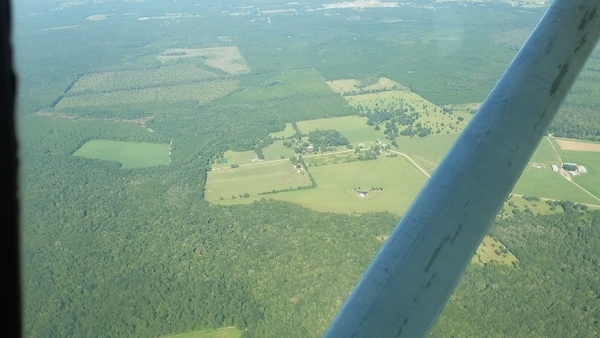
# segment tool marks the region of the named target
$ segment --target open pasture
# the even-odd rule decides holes
[[[92,140],[87,142],[72,155],[81,157],[111,161],[115,161],[121,163],[123,168],[138,168],[169,164],[170,160],[170,147],[168,144],[146,143],[127,142],[103,140]]]
[[[201,330],[184,333],[169,335],[165,336],[161,336],[161,338],[240,338],[243,332],[234,327],[227,327],[225,328],[220,328],[216,330]]]
[[[329,81],[326,82],[334,92],[344,96],[361,94],[366,93],[373,91],[383,91],[396,89],[400,88],[404,90],[405,88],[398,83],[392,80],[385,77],[380,77],[376,83],[367,86],[361,87],[361,81],[354,79],[344,79]]]
[[[232,169],[230,168],[221,168],[208,172],[205,194],[205,199],[210,202],[229,204],[238,203],[260,199],[259,193],[270,192],[274,190],[293,189],[302,186],[310,186],[311,182],[306,172],[302,171],[299,173],[288,159],[283,161],[264,162]],[[249,194],[251,198],[241,198],[245,194]]]
[[[352,145],[356,147],[358,143],[364,143],[367,147],[369,142],[373,142],[379,139],[383,140],[385,136],[381,130],[379,132],[372,127],[367,125],[367,118],[358,116],[346,116],[341,117],[301,121],[297,122],[297,125],[303,135],[307,135],[310,131],[332,129],[339,131],[343,136],[347,138]]]
[[[201,58],[205,64],[213,68],[219,69],[231,74],[241,74],[248,73],[250,70],[239,50],[237,46],[231,46],[227,47],[201,48],[194,49],[182,48],[173,48],[167,49],[156,57],[165,64],[169,62],[184,58]]]
[[[229,150],[224,153],[222,158],[215,163],[211,165],[213,169],[220,168],[229,168],[233,164],[241,165],[245,165],[255,163],[257,163],[251,160],[254,159],[258,156],[253,150],[240,152],[236,152]]]
[[[490,262],[494,262],[510,266],[514,266],[512,264],[518,262],[518,260],[506,247],[493,237],[486,235],[476,251],[476,253],[471,260],[471,263],[479,264],[483,265]]]
[[[122,90],[153,87],[160,87],[177,84],[195,82],[201,80],[215,77],[215,74],[188,64],[174,64],[176,65],[164,66],[155,69],[120,71],[111,71],[86,74],[78,78],[68,93],[72,94],[79,93],[92,93]]]
[[[208,102],[217,98],[228,94],[237,88],[237,80],[215,80],[202,82],[169,86],[117,91],[102,93],[87,94],[72,96],[66,96],[56,104],[55,108],[58,112],[62,110],[76,114],[78,110],[83,110],[93,107],[107,107],[123,105],[139,105],[148,104],[151,106],[160,103],[166,103],[189,102],[197,106]]]
[[[562,151],[562,158],[564,162],[570,162],[585,166],[587,170],[587,173],[574,176],[573,181],[581,186],[600,199],[600,153],[596,152],[574,151]],[[600,205],[600,201],[595,199],[592,204]]]
[[[352,162],[318,166],[308,168],[318,186],[314,189],[301,190],[272,194],[265,197],[297,203],[318,211],[346,213],[361,213],[375,211],[387,211],[400,215],[404,213],[424,183],[427,178],[403,157],[388,158],[382,157],[376,160]],[[358,191],[366,191],[367,195],[363,197],[358,197]],[[370,190],[373,188],[383,188],[383,190]]]
[[[335,92],[341,95],[348,95],[347,93],[355,94],[359,92],[358,86],[361,85],[359,81],[355,79],[341,79],[339,80],[326,81],[327,85]]]
[[[364,94],[345,96],[349,104],[355,107],[361,106],[365,109],[373,111],[377,109],[382,110],[388,110],[400,107],[417,112],[421,115],[414,123],[419,123],[426,128],[431,128],[433,134],[437,134],[456,133],[461,131],[472,118],[472,114],[458,111],[452,114],[444,113],[443,108],[434,104],[406,88],[399,90],[394,90]]]
[[[583,191],[575,185],[565,179],[558,172],[554,172],[548,167],[538,168],[532,165],[528,165],[517,182],[512,192],[518,194],[560,200],[567,200],[579,203],[597,204],[600,202]]]
[[[545,136],[541,141],[531,158],[530,162],[538,163],[542,163],[547,165],[552,164],[556,164],[560,166],[561,162],[559,157],[555,150],[552,143],[550,139]]]
[[[295,133],[295,131],[291,123],[287,123],[283,131],[272,133],[270,135],[271,137],[276,138],[288,138],[294,135]]]
[[[304,156],[304,160],[307,166],[312,167],[342,163],[358,161],[358,157],[353,150],[349,150],[342,152],[338,153],[308,156]]]
[[[238,103],[265,101],[276,99],[284,99],[295,96],[301,96],[305,98],[309,96],[326,96],[337,97],[339,96],[332,92],[318,73],[312,69],[300,69],[285,71],[260,83],[250,88],[230,96],[225,100]]]
[[[411,138],[407,137],[401,137],[396,140],[399,146],[398,152],[405,154],[415,161],[429,173],[431,174],[435,169],[458,137],[458,134],[443,134],[439,135],[430,135],[424,138],[416,137]]]
[[[295,153],[292,148],[285,147],[282,140],[277,140],[272,144],[265,148],[263,148],[263,155],[267,161],[276,160],[283,159],[281,158],[288,159],[296,154]]]
[[[535,215],[542,214],[549,214],[563,211],[561,207],[556,207],[552,208],[545,200],[526,200],[523,196],[511,194],[507,200],[504,204],[499,213],[504,218],[513,216],[515,212],[512,210],[518,210],[525,213],[527,209],[528,210]]]

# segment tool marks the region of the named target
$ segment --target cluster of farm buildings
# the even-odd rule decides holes
[[[565,163],[562,165],[562,169],[567,170],[570,174],[574,175],[583,174],[587,173],[587,169],[585,166],[576,164],[577,163]],[[552,163],[551,167],[553,171],[557,172],[560,170],[559,169],[558,165]]]

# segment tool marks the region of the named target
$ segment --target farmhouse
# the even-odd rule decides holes
[[[357,191],[357,195],[359,198],[363,198],[367,196],[368,192],[366,191]]]
[[[557,165],[555,164],[553,164],[551,165],[552,171],[557,172],[559,171],[557,170],[559,170]]]

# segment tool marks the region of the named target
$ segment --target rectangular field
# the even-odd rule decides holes
[[[271,194],[265,197],[297,203],[318,211],[346,213],[348,214],[375,211],[388,211],[398,215],[403,214],[425,182],[427,178],[403,157],[388,158],[382,157],[376,160],[352,162],[318,166],[308,168],[317,183],[317,188]],[[366,191],[367,195],[359,198],[358,191]],[[374,190],[371,188],[383,188]]]
[[[563,151],[562,158],[564,162],[573,162],[586,167],[587,173],[578,175],[573,178],[574,182],[580,185],[598,198],[600,198],[600,153],[596,152],[591,152],[581,151]],[[600,205],[600,200],[595,200],[594,204]]]
[[[153,104],[157,102],[171,102],[192,101],[199,105],[208,102],[231,92],[237,88],[237,80],[216,80],[211,81],[188,84],[140,89],[118,91],[103,93],[85,94],[73,96],[67,96],[60,100],[54,108],[59,111],[64,110],[69,110],[86,109],[86,107],[117,106],[122,104],[131,105],[149,103]]]
[[[251,160],[257,157],[257,155],[253,150],[241,152],[236,152],[229,150],[223,154],[222,160],[217,163],[213,163],[211,166],[213,169],[218,168],[229,168],[232,164],[245,165],[255,163]]]
[[[241,166],[235,169],[227,168],[216,169],[208,173],[205,194],[205,199],[210,202],[229,204],[260,199],[259,193],[269,192],[273,190],[280,190],[292,188],[296,188],[300,186],[310,186],[311,182],[307,174],[303,170],[299,173],[292,165],[288,159],[282,161],[266,162]],[[245,194],[249,194],[251,198],[239,198]]]
[[[560,200],[567,200],[579,203],[597,204],[600,202],[576,186],[562,177],[560,173],[554,172],[549,168],[538,168],[528,165],[514,187],[513,193],[518,194]]]
[[[188,48],[173,48],[167,49],[161,54],[156,57],[164,63],[184,58],[201,58],[205,64],[211,67],[222,70],[230,74],[241,74],[248,73],[250,70],[239,50],[237,46],[231,46],[227,47],[201,48],[192,49]]]
[[[155,166],[160,165],[168,165],[170,161],[170,147],[168,144],[146,143],[126,142],[103,140],[92,140],[87,142],[72,155],[88,158],[111,161],[115,161],[121,163],[123,168],[138,168]]]
[[[600,143],[596,143],[579,141],[564,139],[556,139],[557,142],[562,150],[573,151],[596,152],[600,152]]]
[[[192,82],[217,76],[210,72],[203,70],[192,65],[182,64],[164,66],[156,69],[123,71],[116,71],[93,73],[81,76],[67,93],[91,93],[142,88],[154,86],[164,86]]]
[[[419,113],[420,117],[414,123],[421,123],[423,127],[431,129],[433,134],[437,134],[456,133],[461,131],[472,118],[472,114],[463,112],[458,112],[451,114],[447,113],[443,113],[443,108],[425,99],[407,88],[400,90],[394,90],[365,94],[346,96],[345,97],[349,104],[355,107],[361,106],[368,110],[374,111],[377,109],[392,110],[397,108],[401,108]]]
[[[285,99],[289,97],[301,96],[305,98],[309,96],[325,96],[338,98],[342,103],[344,100],[334,93],[331,90],[317,72],[312,69],[299,69],[286,71],[248,89],[234,94],[229,97],[225,101],[233,103],[242,103],[264,101],[278,99]]]
[[[343,117],[331,118],[302,121],[297,122],[298,127],[305,136],[310,132],[318,129],[320,130],[333,129],[338,131],[349,140],[349,142],[355,146],[359,143],[373,142],[379,139],[383,140],[385,136],[381,130],[380,131],[374,130],[374,127],[367,125],[367,118],[358,116],[345,116]]]

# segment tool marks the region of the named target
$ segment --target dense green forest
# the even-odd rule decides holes
[[[19,74],[18,132],[20,137],[24,314],[24,334],[29,337],[149,337],[232,325],[244,331],[244,337],[316,337],[321,335],[400,216],[382,212],[348,215],[320,212],[267,198],[246,205],[216,206],[202,199],[209,165],[228,151],[260,150],[274,141],[266,136],[296,121],[360,114],[321,81],[347,78],[368,79],[375,74],[392,78],[437,104],[481,102],[542,13],[542,9],[521,9],[495,3],[484,6],[439,5],[434,12],[426,0],[399,9],[318,11],[319,1],[308,1],[296,12],[266,12],[284,6],[278,1],[252,1],[257,7],[235,1],[196,4],[192,1],[101,2],[83,1],[80,5],[26,0],[16,3],[15,56]],[[596,336],[600,331],[599,280],[600,212],[571,209],[548,216],[521,215],[496,221],[490,233],[512,251],[520,261],[513,267],[492,263],[470,266],[433,330],[431,336]],[[599,140],[600,120],[596,116],[597,63],[600,57],[598,50],[550,131],[557,135]],[[118,163],[70,156],[90,139],[170,144],[171,164],[137,169],[123,169]],[[129,103],[70,106],[61,110],[60,100],[94,94],[128,99],[158,85],[144,82],[175,68],[183,75],[165,80],[174,91],[193,85],[228,83],[209,102],[153,97],[140,105]],[[236,45],[251,71],[234,75],[194,59],[178,61],[175,66],[162,64],[156,55],[168,48],[204,48]],[[107,83],[113,87],[82,90],[76,82],[96,75],[114,74],[131,82]],[[330,130],[309,134],[324,147],[349,144],[340,134]],[[377,123],[411,116],[400,112],[395,116],[369,115]],[[189,80],[186,70],[212,79]],[[85,20],[89,15],[108,14],[105,20]],[[402,137],[401,132],[389,126],[394,137]],[[185,16],[163,17],[167,13],[185,13]],[[293,75],[306,80],[296,84]]]

